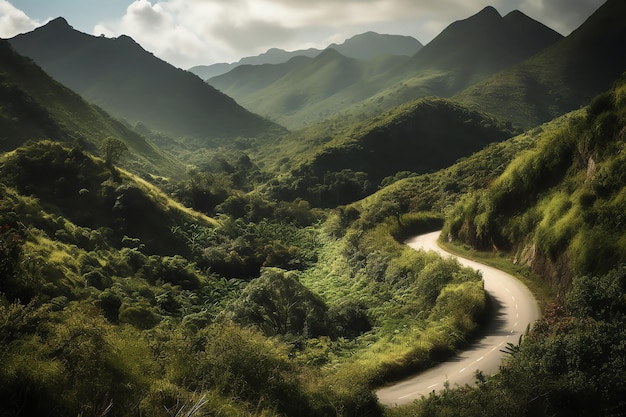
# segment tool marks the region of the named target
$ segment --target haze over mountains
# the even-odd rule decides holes
[[[126,35],[113,39],[88,35],[75,30],[61,17],[31,32],[14,37],[10,41],[13,47],[20,53],[33,59],[55,79],[82,95],[87,100],[102,107],[113,115],[133,123],[140,121],[155,129],[177,136],[193,136],[198,138],[219,137],[255,136],[271,130],[281,128],[242,108],[232,99],[204,83],[193,74],[176,68],[152,55]]]
[[[363,60],[367,60],[386,55],[410,56],[416,53],[423,45],[417,40],[409,36],[391,35],[378,34],[374,32],[367,32],[348,39],[341,44],[333,43],[324,49],[335,49],[343,55],[352,58]],[[188,69],[204,80],[224,74],[239,66],[245,65],[280,64],[286,62],[295,57],[302,56],[313,58],[320,54],[323,50],[311,48],[305,50],[287,51],[276,48],[271,48],[266,52],[257,56],[245,57],[235,63],[221,63],[205,66],[196,66]]]
[[[447,97],[475,110],[498,116],[499,133],[481,137],[480,129],[463,140],[476,145],[458,148],[469,154],[495,138],[500,141],[516,127],[528,128],[584,104],[591,96],[607,88],[625,66],[623,55],[615,54],[625,35],[618,18],[625,14],[623,2],[613,0],[608,2],[578,30],[566,38],[518,11],[502,16],[491,6],[465,19],[452,23],[425,47],[412,38],[367,33],[353,37],[340,45],[332,45],[312,57],[297,55],[280,64],[242,65],[227,73],[209,80],[221,93],[188,72],[177,69],[156,58],[124,35],[116,39],[99,38],[77,32],[63,19],[56,19],[43,27],[9,40],[16,49],[31,57],[57,79],[73,88],[88,100],[133,123],[141,122],[144,135],[155,129],[175,138],[192,137],[211,140],[205,143],[209,148],[215,144],[242,147],[259,163],[296,177],[303,173],[303,166],[314,167],[315,179],[307,179],[304,195],[324,182],[323,170],[337,173],[343,169],[366,173],[365,178],[376,187],[384,177],[402,171],[425,172],[443,167],[452,161],[448,158],[415,158],[395,165],[391,154],[379,169],[365,166],[378,161],[368,157],[385,151],[379,142],[366,140],[365,132],[382,119],[394,127],[398,120],[416,119],[408,123],[425,123],[427,106],[418,106],[408,117],[405,109],[421,97],[434,96]],[[379,126],[397,141],[415,144],[410,129],[395,129],[383,124]],[[447,150],[460,130],[451,124],[442,123],[440,136],[452,138],[435,145]],[[286,59],[291,55],[272,50],[254,60]],[[437,105],[455,114],[451,121],[469,110],[459,105]],[[540,93],[532,94],[526,89],[535,88],[539,82],[525,83],[533,77],[543,77]],[[367,164],[351,163],[360,158],[350,156],[326,158],[330,155],[345,155],[350,148]],[[479,125],[487,125],[488,114],[468,118]],[[429,133],[421,146],[427,150],[435,136]],[[602,47],[590,48],[597,39],[603,39]],[[161,140],[171,151],[180,146]],[[558,96],[567,94],[572,97],[558,101]],[[230,96],[249,109],[244,111]],[[442,156],[434,147],[429,153]],[[288,135],[281,125],[295,132]],[[464,153],[453,153],[454,158],[463,157]]]
[[[291,128],[297,128],[369,99],[376,100],[369,104],[379,112],[418,97],[433,95],[448,97],[502,69],[527,58],[562,38],[559,34],[520,12],[512,12],[503,17],[492,7],[487,7],[475,15],[452,24],[428,44],[408,58],[405,54],[394,57],[380,55],[376,60],[372,54],[349,67],[346,54],[327,55],[325,62],[297,60],[274,66],[247,66],[208,80],[210,84],[234,98],[245,107]],[[321,95],[318,90],[310,91],[307,86],[344,76],[345,82],[331,83]],[[374,34],[368,34],[367,38],[377,39]],[[267,77],[274,70],[274,78]]]

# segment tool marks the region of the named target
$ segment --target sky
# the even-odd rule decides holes
[[[135,0],[0,0],[0,38],[8,38],[34,29],[57,17],[64,17],[73,28],[92,35],[114,37],[124,34],[130,36],[144,48],[167,62],[184,69],[194,66],[237,61],[242,57],[258,55],[273,47],[284,49],[289,51],[313,47],[322,49],[334,42],[339,43],[355,35],[369,31],[381,33],[413,36],[425,45],[452,22],[469,17],[489,5],[494,6],[503,16],[513,10],[519,10],[566,36],[584,22],[605,0]]]

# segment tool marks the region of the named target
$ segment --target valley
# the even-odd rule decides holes
[[[607,0],[577,29],[565,36],[518,10],[502,14],[490,5],[448,24],[430,42],[369,31],[323,47],[286,51],[278,48],[234,62],[180,69],[145,49],[130,36],[93,36],[75,29],[62,16],[0,42],[0,415],[163,416],[516,416],[624,415],[626,252],[626,55],[617,53],[626,41],[626,2]],[[438,244],[461,257],[442,256]],[[490,266],[463,259],[476,257]]]

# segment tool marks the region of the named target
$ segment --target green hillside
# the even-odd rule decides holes
[[[268,192],[278,198],[283,199],[303,198],[318,206],[333,207],[357,200],[373,192],[385,179],[401,172],[424,173],[437,170],[454,163],[457,159],[468,156],[492,142],[504,140],[514,134],[506,126],[478,112],[473,112],[442,99],[428,98],[416,100],[364,123],[328,131],[328,125],[320,124],[318,128],[292,134],[264,152],[275,163],[282,164],[282,170],[287,172],[269,183]],[[259,152],[257,159],[263,157]]]
[[[451,236],[461,239],[479,248],[496,248],[514,252],[519,262],[526,263],[551,280],[563,295],[570,287],[573,274],[602,274],[624,261],[625,251],[621,218],[625,188],[620,168],[623,164],[622,145],[626,117],[625,84],[623,79],[614,90],[597,96],[583,114],[572,119],[566,127],[550,135],[545,135],[534,150],[521,154],[493,184],[483,192],[469,196],[464,203],[458,206],[449,225]]]
[[[141,122],[155,130],[160,130],[176,137],[191,136],[202,139],[215,138],[255,137],[284,130],[270,122],[241,108],[235,101],[209,86],[193,74],[176,68],[155,57],[125,35],[114,39],[92,36],[76,31],[61,17],[31,32],[17,36],[9,41],[20,54],[31,58],[54,78],[83,96],[87,100],[102,107],[116,117],[125,119],[131,123]]]
[[[104,162],[77,148],[69,149],[49,140],[28,144],[0,157],[0,378],[0,413],[23,415],[140,414],[163,417],[197,408],[203,412],[224,415],[382,415],[370,388],[380,382],[432,364],[452,354],[477,329],[488,308],[478,273],[436,256],[413,251],[394,241],[395,228],[386,223],[357,236],[343,215],[310,210],[306,202],[280,203],[234,192],[218,209],[218,221],[184,208],[154,186],[123,172],[116,179]],[[414,231],[441,226],[439,217],[413,217]],[[374,276],[371,267],[381,272]]]
[[[147,176],[151,174],[179,178],[184,174],[184,167],[179,163],[148,143],[144,138],[97,107],[88,104],[79,96],[52,79],[33,62],[17,54],[7,41],[0,40],[0,88],[3,92],[0,96],[0,122],[1,132],[0,150],[7,151],[14,149],[28,140],[37,140],[48,138],[71,145],[81,146],[93,153],[100,153],[99,147],[103,140],[110,137],[122,140],[129,149],[129,153],[123,156],[119,163],[123,167],[139,172]]]
[[[563,87],[562,97],[583,97],[612,76],[616,67],[623,64],[621,54],[607,61],[607,50],[622,47],[604,36],[623,40],[622,4],[610,0],[575,33],[513,69],[535,71],[527,79],[501,72],[490,83],[512,80],[537,96],[511,90],[520,119],[511,119],[522,127],[542,119],[531,112],[551,119],[520,134],[510,122],[445,98],[413,98],[416,91],[452,91],[528,54],[534,54],[553,33],[517,11],[503,17],[491,8],[450,26],[426,53],[432,66],[377,97],[348,107],[348,97],[370,96],[388,81],[374,74],[388,74],[398,58],[359,61],[329,50],[315,58],[297,58],[283,65],[242,66],[225,78],[242,94],[253,95],[287,80],[289,89],[266,99],[268,106],[299,107],[292,121],[312,110],[323,112],[323,103],[345,109],[322,121],[290,133],[238,108],[214,136],[192,136],[191,129],[175,141],[141,122],[133,130],[51,78],[38,66],[0,39],[0,416],[504,417],[626,416],[626,72],[614,77],[612,87],[583,103],[587,106],[553,118],[567,106],[543,109],[545,88]],[[455,357],[455,353],[476,342],[484,325],[498,318],[479,271],[463,268],[457,261],[409,248],[402,243],[408,236],[443,229],[441,244],[517,274],[541,300],[542,316],[521,338],[500,348],[508,354],[496,376],[475,372],[475,386],[446,386],[404,407],[383,408],[373,389]],[[128,62],[154,61],[129,38],[96,38],[69,30],[65,21],[54,21],[33,37],[56,30],[68,37],[54,48],[35,47],[59,68],[75,53],[83,67],[72,67],[74,81],[94,86],[81,72],[85,67],[100,73],[104,80],[133,74],[86,59],[97,42],[104,58],[114,56],[107,48],[128,53]],[[550,59],[573,57],[598,60],[585,65],[570,59],[564,68]],[[484,60],[454,69],[474,54]],[[245,126],[237,133],[231,129],[235,117]],[[233,75],[259,76],[255,84]],[[554,74],[541,65],[554,62]],[[91,92],[103,95],[104,83]],[[485,101],[493,114],[496,101]]]
[[[496,376],[476,375],[476,387],[453,387],[427,397],[409,406],[385,410],[385,416],[532,416],[621,415],[626,409],[622,380],[624,349],[624,295],[626,288],[623,205],[626,182],[623,173],[623,146],[626,121],[626,78],[622,78],[613,89],[594,98],[587,108],[569,114],[510,140],[494,144],[442,171],[400,180],[371,196],[344,209],[343,214],[351,219],[353,230],[368,230],[387,218],[401,229],[410,229],[411,216],[402,213],[434,209],[447,217],[442,236],[453,248],[520,274],[540,295],[545,304],[542,318],[516,343],[510,343],[505,349],[510,355]],[[488,252],[467,251],[471,246]]]
[[[296,57],[284,64],[253,66],[241,66],[226,74],[207,80],[210,84],[233,97],[246,108],[266,116],[291,129],[300,128],[308,124],[330,116],[335,112],[344,108],[369,96],[375,92],[376,85],[367,85],[369,81],[409,58],[405,56],[387,55],[365,61],[349,58],[330,48],[322,52],[315,58]]]
[[[626,28],[623,23],[626,18],[626,4],[619,0],[609,0],[575,31],[567,37],[524,62],[501,72],[486,80],[470,87],[454,97],[455,100],[498,116],[525,128],[536,126],[557,116],[585,105],[596,95],[609,88],[614,80],[619,77],[626,67],[626,58],[624,54],[618,53],[626,42]]]

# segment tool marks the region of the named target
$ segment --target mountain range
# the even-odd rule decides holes
[[[626,69],[626,54],[621,53],[626,43],[626,27],[623,23],[626,16],[626,2],[618,0],[608,0],[577,29],[565,38],[529,58],[471,86],[454,97],[458,102],[478,108],[527,128],[552,119],[557,116],[586,104],[596,95],[610,88],[612,84]]]
[[[401,55],[394,58],[387,56],[350,64],[346,54],[330,54],[326,51],[323,61],[318,59],[292,61],[274,66],[247,66],[208,80],[210,84],[234,98],[247,108],[294,129],[327,117],[339,111],[364,102],[377,113],[416,98],[431,95],[448,97],[510,65],[520,62],[563,38],[559,34],[518,11],[510,13],[503,17],[492,7],[487,7],[475,15],[452,24],[433,40],[411,56]],[[347,82],[330,83],[327,87],[312,90],[308,87],[341,77]],[[367,39],[374,36],[367,33]]]
[[[333,43],[324,49],[335,49],[343,55],[354,59],[367,60],[388,55],[410,56],[416,53],[423,45],[417,40],[409,36],[391,35],[380,34],[370,31],[350,38],[340,44]],[[258,56],[246,57],[234,63],[221,63],[210,65],[200,65],[188,69],[205,80],[224,74],[242,65],[282,64],[293,58],[303,56],[313,58],[320,54],[323,50],[311,48],[305,50],[287,51],[276,48],[272,48]]]
[[[155,129],[177,137],[190,136],[198,138],[226,138],[259,136],[274,130],[281,131],[280,127],[242,108],[231,98],[217,91],[189,72],[176,68],[152,55],[126,35],[113,39],[88,35],[75,30],[62,18],[58,18],[33,31],[10,39],[12,46],[21,54],[31,58],[48,73],[57,80],[118,118],[122,118],[133,124],[141,122]]]

